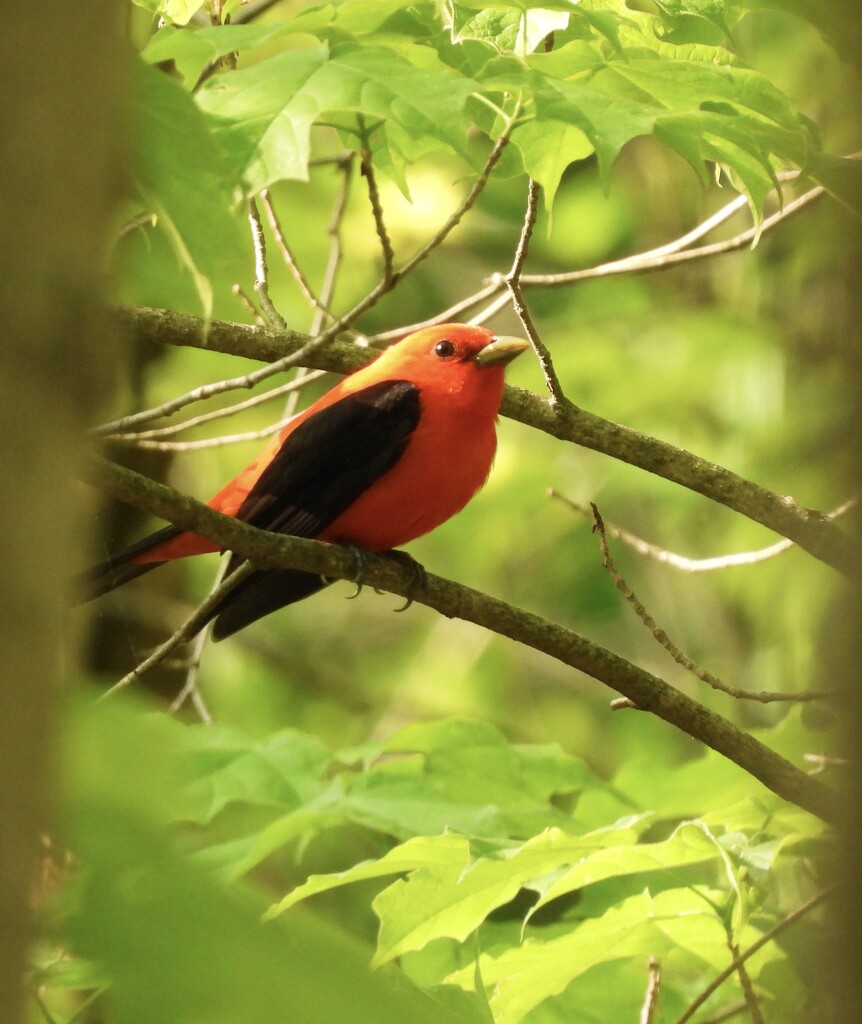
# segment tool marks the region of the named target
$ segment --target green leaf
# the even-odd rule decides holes
[[[284,53],[249,68],[210,80],[198,91],[197,102],[208,118],[213,134],[225,152],[235,181],[244,183],[247,193],[256,192],[278,180],[291,178],[307,180],[311,127],[320,110],[315,98],[303,91],[326,62],[329,53],[324,46],[313,50]]]
[[[671,837],[662,842],[608,847],[588,855],[555,879],[543,892],[538,902],[532,907],[528,918],[546,904],[562,895],[610,878],[661,870],[668,870],[715,860],[721,856],[721,851],[715,840],[704,828],[692,823],[685,823],[675,830]]]
[[[511,140],[521,153],[527,173],[542,186],[545,209],[550,212],[562,175],[571,164],[592,155],[594,147],[582,129],[560,121],[543,121],[533,120],[517,128]]]
[[[439,1022],[447,1016],[426,997],[400,979],[368,972],[366,951],[336,929],[314,918],[294,913],[284,927],[261,926],[258,909],[227,894],[172,850],[164,837],[133,816],[106,818],[99,808],[83,807],[77,813],[73,849],[88,863],[78,911],[69,926],[75,948],[101,965],[112,981],[111,996],[118,1019],[128,1024],[177,1024],[205,1020],[212,1024],[260,1024],[290,1021],[300,1024],[319,1024],[334,1020]],[[332,963],[338,964],[338,985],[332,985]]]
[[[372,128],[377,121],[388,121],[390,140],[398,127],[401,156],[410,159],[422,152],[426,139],[434,139],[469,158],[465,142],[468,123],[462,111],[475,85],[439,63],[419,68],[392,50],[369,48],[342,48],[330,55],[326,45],[313,50],[287,52],[240,71],[208,81],[198,93],[198,102],[210,119],[216,137],[227,152],[234,173],[249,192],[257,191],[283,178],[307,179],[310,129],[313,123],[349,114],[354,125],[356,115],[364,115]]]
[[[183,791],[179,759],[187,743],[187,730],[174,719],[154,712],[142,702],[118,700],[109,703],[84,703],[69,710],[61,753],[62,777],[66,784],[64,799],[75,804],[85,799],[100,805],[108,816],[120,812],[133,798],[141,814],[152,820],[166,825],[184,817],[188,810],[188,802]]]
[[[807,169],[812,178],[824,187],[830,195],[858,216],[862,216],[862,162],[858,159],[831,157],[825,154],[818,154],[812,161]]]
[[[192,806],[187,819],[202,823],[210,820],[229,803],[237,801],[293,809],[325,788],[322,776],[331,759],[329,752],[313,738],[292,730],[284,730],[257,744],[236,731],[215,727],[190,730],[198,736],[196,748],[183,759],[189,780],[184,789]]]
[[[480,961],[484,984],[493,990],[490,1001],[497,1024],[518,1024],[528,1013],[547,999],[564,991],[569,983],[597,964],[626,957],[655,955],[660,957],[670,944],[655,923],[656,913],[653,900],[646,892],[628,899],[599,918],[586,921],[577,927],[568,928],[562,936],[545,941],[537,938],[527,938],[522,945],[508,949],[498,956],[483,954]],[[455,972],[446,981],[471,988],[473,971],[471,967]]]
[[[290,26],[293,31],[329,36],[341,36],[348,35],[359,37],[377,34],[382,24],[394,14],[406,8],[405,0],[364,0],[360,5],[352,0],[334,0],[331,3],[310,7],[296,15],[290,22]]]
[[[321,1024],[339,1019],[394,1024],[409,1020],[432,1024],[455,1024],[461,1017],[420,992],[401,975],[368,971],[368,951],[335,927],[298,911],[280,925],[262,925],[260,901],[248,892],[240,895],[226,891],[192,861],[178,854],[165,823],[176,799],[177,754],[188,743],[186,731],[164,716],[143,716],[137,705],[116,697],[111,704],[86,705],[72,718],[65,762],[65,841],[81,863],[71,914],[62,926],[74,954],[95,965],[69,981],[109,981],[110,1019],[129,1024],[284,1024]],[[332,983],[333,963],[337,965],[338,985]]]
[[[832,0],[828,3],[820,3],[815,0],[728,0],[734,7],[783,11],[805,20],[816,27],[843,58],[859,67],[862,53],[862,28],[858,16],[859,12],[856,0]]]
[[[132,139],[132,164],[134,176],[146,205],[158,218],[157,228],[166,231],[178,262],[192,277],[205,319],[210,316],[212,308],[212,280],[226,271],[239,280],[243,272],[243,251],[237,225],[229,210],[233,192],[224,170],[223,156],[202,116],[189,95],[177,82],[141,63],[135,72],[132,116],[137,127]]]
[[[245,52],[273,39],[285,32],[285,23],[271,22],[263,24],[225,25],[199,29],[194,31],[177,29],[173,26],[165,26],[152,37],[140,55],[151,65],[172,60],[188,86],[194,86],[205,67],[231,52]]]
[[[452,867],[459,873],[465,869],[469,861],[470,849],[466,839],[453,835],[423,836],[411,838],[376,861],[365,861],[337,874],[310,876],[305,883],[295,889],[267,911],[267,918],[274,917],[310,896],[352,883],[429,867]]]
[[[575,837],[556,829],[549,829],[518,847],[499,851],[495,857],[479,857],[467,869],[453,862],[424,867],[386,889],[375,899],[373,906],[381,921],[375,964],[383,963],[407,952],[420,949],[430,942],[443,937],[462,941],[480,925],[494,909],[512,900],[522,887],[534,888],[533,881],[625,838],[634,839],[634,833],[624,825]]]
[[[401,837],[441,834],[450,829],[475,838],[495,839],[530,836],[551,825],[566,826],[569,818],[554,806],[553,797],[577,793],[598,781],[581,762],[556,746],[512,746],[490,725],[458,719],[407,727],[370,752],[375,756],[390,755],[380,762],[367,765],[362,772],[344,772],[326,785],[317,782],[324,756],[322,750],[307,773],[301,766],[291,766],[284,775],[300,793],[301,801],[292,811],[269,824],[247,843],[225,848],[225,856],[240,855],[233,863],[236,874],[243,874],[280,847],[312,834],[350,822],[378,832]],[[211,799],[223,807],[222,797],[247,783],[234,777],[247,764],[244,756],[223,781],[220,777],[217,794],[199,793],[205,811]],[[347,765],[356,760],[356,751],[346,751],[334,760]]]
[[[380,763],[351,783],[343,807],[354,821],[401,836],[440,832],[448,828],[477,837],[529,836],[550,825],[565,826],[567,818],[552,805],[552,796],[580,791],[595,779],[584,764],[554,745],[538,748],[511,747],[499,731],[487,724],[458,720],[406,727],[387,742],[385,752],[422,755]]]
[[[501,53],[516,53],[523,56],[534,51],[549,34],[566,28],[571,14],[565,10],[554,10],[547,7],[524,9],[516,5],[496,5],[474,9],[471,5],[456,2],[448,5],[447,12],[450,18],[446,23],[450,30],[452,42],[457,44],[467,40],[475,40],[486,43]]]
[[[591,42],[576,38],[552,53],[533,55],[528,61],[532,73],[520,82],[528,84],[535,103],[535,128],[519,128],[514,137],[524,160],[552,198],[567,163],[587,156],[587,144],[594,148],[606,182],[622,146],[639,135],[651,135],[684,155],[706,182],[705,161],[713,161],[728,167],[760,216],[766,194],[777,184],[774,162],[781,161],[803,165],[808,158],[812,143],[810,132],[783,95],[759,73],[712,60],[711,54],[727,53],[710,47],[681,48],[663,47],[676,57],[660,54],[643,56],[643,50],[627,52],[624,59],[608,58]],[[519,78],[516,70],[490,65],[482,84],[488,89],[514,89]]]
[[[643,102],[596,89],[595,78],[582,81],[570,81],[535,75],[530,80],[536,105],[537,119],[540,126],[553,122],[576,127],[589,141],[595,150],[603,175],[607,178],[619,153],[626,142],[637,136],[651,134],[658,114]],[[579,136],[575,136],[576,149],[572,155],[578,160],[583,151]]]
[[[753,813],[754,821],[761,821],[769,814],[773,799],[766,789],[753,781],[745,771],[712,750],[706,750],[701,757],[663,772],[655,772],[653,762],[647,758],[632,759],[623,765],[613,781],[613,788],[642,810],[658,812],[666,819],[688,818],[714,811],[720,812],[741,800],[751,800],[753,793],[757,800],[757,805]],[[650,778],[649,786],[644,785],[644,778]],[[760,807],[761,799],[768,802]]]
[[[185,25],[204,4],[204,0],[132,0],[136,5],[146,9],[155,15],[159,15],[171,22],[180,25]]]
[[[661,37],[676,43],[708,41],[718,43],[730,38],[733,18],[729,18],[728,4],[723,0],[661,0],[660,6],[665,27]]]

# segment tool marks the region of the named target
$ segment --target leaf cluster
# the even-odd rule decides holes
[[[606,188],[623,147],[637,137],[650,137],[684,157],[705,183],[718,167],[746,194],[758,218],[781,169],[814,167],[821,148],[815,127],[764,74],[745,66],[735,49],[729,25],[739,16],[736,4],[661,4],[651,13],[631,9],[623,0],[586,0],[537,8],[514,2],[489,7],[462,3],[445,4],[442,23],[437,3],[375,0],[370,3],[332,3],[310,8],[284,20],[190,29],[180,27],[190,12],[164,11],[170,22],[153,35],[141,53],[148,65],[175,68],[176,78],[140,69],[136,82],[138,100],[135,165],[142,196],[158,216],[182,264],[194,275],[205,314],[212,308],[210,281],[231,254],[240,260],[241,246],[225,198],[250,196],[281,181],[309,179],[313,133],[329,128],[348,150],[370,148],[374,163],[409,196],[406,168],[426,153],[448,154],[470,168],[482,164],[473,139],[477,133],[497,137],[510,119],[516,122],[505,164],[509,173],[528,172],[542,187],[547,211],[569,166],[595,156]],[[241,63],[229,75],[211,73],[230,54]]]
[[[63,927],[82,959],[57,959],[49,946],[42,949],[34,980],[56,1000],[74,987],[124,1021],[204,1019],[211,1021],[325,1020],[332,1013],[375,1022],[409,1012],[422,1021],[586,1021],[633,1017],[643,996],[647,959],[662,963],[662,1010],[675,1020],[711,977],[771,929],[819,879],[794,854],[825,845],[813,820],[764,793],[752,799],[742,772],[711,755],[675,771],[651,764],[652,787],[644,791],[636,765],[606,783],[556,745],[511,744],[491,726],[458,719],[406,727],[385,741],[333,752],[308,735],[289,729],[255,740],[232,727],[188,727],[120,703],[78,708],[70,724],[66,751],[68,838],[83,859]],[[770,1019],[793,1020],[804,989],[805,964],[774,941],[747,961],[746,972]],[[365,975],[362,937],[373,927],[354,908],[370,900],[376,922],[375,975]],[[738,1002],[742,991],[737,975],[707,1004],[714,1012]],[[346,886],[361,891],[358,904],[340,895]],[[319,909],[311,914],[295,906],[306,900]]]

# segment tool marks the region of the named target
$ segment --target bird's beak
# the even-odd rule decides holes
[[[474,358],[482,367],[497,364],[507,364],[528,348],[530,343],[521,338],[509,336],[496,336],[491,342],[480,350]]]

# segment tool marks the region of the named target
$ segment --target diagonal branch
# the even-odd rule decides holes
[[[559,439],[581,445],[637,467],[704,495],[788,538],[810,554],[853,579],[862,559],[856,543],[818,512],[799,506],[792,498],[776,494],[724,468],[673,445],[564,402],[555,403],[525,390],[508,386],[503,397],[502,414]],[[290,333],[282,335],[247,325],[212,320],[206,329],[201,318],[159,310],[135,308],[117,310],[118,321],[138,339],[207,349],[266,360],[305,359],[315,368],[345,373],[359,368],[374,358],[374,353],[353,344],[331,343],[325,350],[306,348],[307,336]]]
[[[255,276],[254,289],[258,296],[261,308],[269,324],[275,329],[286,330],[287,324],[274,305],[269,294],[269,273],[267,261],[266,244],[262,223],[256,201],[253,197],[248,202],[248,217],[253,243],[255,258]]]
[[[735,201],[731,203],[723,210],[681,238],[657,249],[616,260],[595,267],[555,274],[538,275],[526,275],[521,279],[524,287],[559,287],[586,280],[626,273],[660,270],[682,263],[739,250],[747,246],[779,223],[797,213],[812,201],[826,193],[824,188],[817,186],[784,205],[777,211],[768,217],[758,226],[753,226],[728,239],[694,248],[686,248],[694,238],[702,237],[705,224],[711,230],[725,211],[736,212]]]
[[[388,282],[394,273],[395,255],[391,239],[386,225],[368,138],[368,132],[361,114],[358,119],[360,137],[362,142],[361,153],[360,172],[366,181],[368,197],[383,258],[383,279]]]
[[[607,543],[605,524],[596,504],[591,502],[592,513],[594,520],[594,531],[598,536],[604,565],[615,585],[656,640],[678,664],[717,691],[723,692],[734,698],[766,703],[777,702],[806,702],[836,696],[836,691],[818,691],[812,690],[792,692],[780,691],[749,691],[728,684],[687,656],[658,624],[617,569]]]
[[[420,592],[416,594],[414,574],[392,559],[371,557],[363,579],[367,584],[420,602],[448,617],[462,618],[532,648],[589,675],[630,699],[640,710],[650,712],[727,757],[781,797],[832,823],[843,817],[838,795],[742,730],[657,677],[583,637],[547,619],[457,583],[429,574]],[[219,513],[189,497],[105,460],[95,459],[99,484],[116,498],[143,508],[188,530],[201,533],[262,567],[293,568],[337,578],[355,577],[355,554],[337,545],[267,533]]]
[[[649,542],[625,529],[605,521],[604,526],[607,534],[621,541],[641,555],[684,572],[695,574],[758,564],[771,559],[793,548],[794,542],[786,538],[760,549],[704,558],[691,558]],[[560,500],[573,510],[588,518],[592,516],[592,510],[550,488],[547,496]],[[857,498],[851,498],[823,516],[824,520],[831,521],[856,508],[859,502]]]
[[[506,276],[505,281],[511,295],[513,307],[521,322],[540,363],[548,390],[555,401],[565,401],[565,396],[549,351],[539,336],[530,312],[523,298],[521,283],[522,272],[537,218],[540,187],[536,180],[530,179],[528,186],[528,194],[524,222],[511,269]]]

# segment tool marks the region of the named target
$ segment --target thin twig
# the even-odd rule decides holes
[[[150,669],[164,661],[177,647],[191,639],[206,623],[213,610],[225,595],[256,569],[253,564],[246,562],[241,565],[217,588],[213,590],[177,631],[132,670],[102,694],[98,700],[103,700],[134,682]]]
[[[268,438],[283,428],[292,416],[288,416],[265,428],[254,431],[220,435],[216,437],[185,441],[166,441],[138,439],[137,435],[117,435],[118,442],[141,450],[169,452],[193,452],[257,441]]]
[[[271,197],[268,189],[263,189],[259,196],[262,205],[265,211],[275,240],[285,264],[293,276],[303,296],[309,304],[318,309],[330,320],[335,318],[322,304],[313,291],[298,263],[288,243],[273,205]]]
[[[329,252],[320,291],[320,300],[315,305],[315,311],[311,321],[310,332],[313,336],[322,329],[324,316],[330,316],[326,311],[332,304],[338,272],[343,258],[343,242],[341,232],[344,216],[346,212],[352,178],[353,161],[351,159],[338,164],[342,174],[342,183],[335,200],[327,227],[327,233],[330,239]],[[297,391],[288,396],[284,409],[284,416],[292,416],[296,411],[299,395]],[[298,370],[295,378],[297,382],[311,381],[319,375],[305,366]]]
[[[232,20],[234,24],[241,24],[250,22],[262,13],[280,1],[278,0],[249,0],[248,4],[241,7],[233,13]]]
[[[820,905],[837,891],[837,887],[832,887],[814,897],[781,920],[775,926],[765,933],[746,950],[738,955],[724,970],[711,981],[676,1021],[675,1024],[686,1024],[713,993],[730,977],[737,972],[738,967],[785,930]]]
[[[287,324],[275,307],[269,295],[269,275],[266,254],[266,242],[258,208],[253,197],[248,202],[248,217],[252,236],[255,258],[255,279],[254,288],[263,311],[271,327],[280,330],[286,330]]]
[[[383,260],[383,279],[388,282],[392,277],[394,269],[395,254],[386,225],[370,149],[364,118],[360,114],[358,118],[359,134],[362,142],[360,172],[366,181],[367,190],[376,232],[380,243]]]
[[[257,326],[262,327],[266,327],[266,321],[255,306],[240,284],[236,283],[232,286],[231,291],[252,318]]]
[[[104,440],[135,443],[139,441],[169,437],[212,421],[227,418],[285,395],[299,391],[310,383],[325,375],[325,371],[312,371],[300,380],[294,379],[284,384],[253,397],[188,419],[181,422],[147,430],[106,435]]]
[[[494,280],[472,295],[458,302],[432,317],[422,321],[402,326],[394,330],[380,332],[368,338],[370,346],[376,347],[385,342],[399,339],[409,334],[422,329],[458,319],[466,311],[474,307],[499,291],[500,285],[498,281]],[[508,303],[508,294],[505,299]]]
[[[540,363],[548,389],[555,402],[565,401],[565,395],[554,367],[550,353],[540,338],[530,313],[524,301],[520,285],[521,274],[537,219],[540,185],[531,178],[528,185],[528,194],[524,222],[511,269],[506,276],[505,281],[511,295],[513,307],[521,322]]]
[[[773,227],[798,212],[809,203],[823,195],[825,191],[822,187],[817,186],[788,203],[783,208],[764,220],[759,227],[753,226],[729,239],[692,249],[664,251],[658,250],[658,256],[651,252],[606,263],[590,268],[558,274],[536,275],[525,275],[520,279],[523,287],[556,287],[586,280],[618,274],[659,270],[681,263],[700,259],[741,249]]]
[[[748,1011],[748,1005],[745,998],[710,1017],[704,1020],[701,1024],[720,1024],[737,1016]]]
[[[312,335],[320,330],[325,316],[332,319],[326,308],[331,300],[338,268],[341,262],[342,248],[340,229],[345,210],[349,187],[351,163],[340,164],[344,172],[344,179],[333,209],[328,228],[331,239],[330,253],[321,291],[321,300],[313,302],[315,309],[311,330]],[[213,624],[211,619],[196,635],[183,687],[171,706],[171,711],[176,711],[190,697],[202,721],[208,725],[212,719],[197,685],[197,679],[204,651],[209,640]],[[277,392],[289,391],[282,420],[270,427],[250,435],[256,438],[277,432],[294,415],[300,387],[321,374],[300,367],[294,380]],[[219,594],[229,563],[228,559],[223,558],[213,583],[211,594]],[[186,447],[228,443],[239,438],[233,437],[212,439],[208,442],[187,442]],[[281,228],[271,202],[267,196],[266,207],[277,234],[281,235]]]
[[[622,528],[603,520],[606,534],[618,539],[639,553],[656,561],[689,573],[707,572],[762,563],[796,546],[794,542],[786,538],[766,547],[756,550],[700,559],[693,559],[659,547]],[[550,487],[548,496],[562,501],[573,510],[589,518],[593,518],[593,511]],[[835,520],[858,505],[858,499],[852,498],[823,516],[824,520]]]
[[[711,687],[732,697],[764,703],[779,702],[807,702],[836,696],[837,691],[801,691],[794,693],[775,691],[750,692],[729,685],[685,655],[656,622],[616,568],[608,547],[604,522],[595,503],[591,503],[594,520],[594,531],[599,539],[604,565],[615,585],[656,640],[676,662]]]
[[[36,1003],[40,1010],[47,1024],[60,1024],[50,1011],[47,1005],[43,999],[38,987],[33,986],[29,993]]]
[[[520,103],[494,145],[481,172],[474,181],[466,196],[435,235],[410,258],[395,274],[395,279],[399,280],[411,272],[435,250],[441,245],[452,231],[475,204],[488,182],[490,175],[508,143],[520,110]]]
[[[725,241],[690,249],[691,244],[707,234],[748,204],[744,196],[739,196],[690,231],[673,241],[647,251],[579,270],[553,275],[522,275],[520,281],[522,287],[553,287],[615,275],[666,269],[679,263],[706,258],[739,250],[803,208],[807,204],[824,194],[824,189],[816,187],[787,204],[762,222],[759,233],[757,227],[753,226]],[[490,302],[473,320],[483,324],[507,304],[509,298],[505,293],[505,276],[496,273],[489,280]],[[785,172],[778,177],[789,180],[797,176],[799,172]]]
[[[760,1006],[760,1001],[755,991],[750,977],[744,963],[740,958],[740,950],[737,943],[729,942],[729,948],[732,956],[737,962],[737,973],[744,996],[746,1004],[752,1024],[765,1024],[763,1015]]]
[[[314,335],[322,328],[321,313],[331,306],[338,274],[343,258],[343,250],[342,227],[348,203],[352,181],[353,159],[348,159],[339,165],[342,172],[342,182],[335,199],[326,229],[330,239],[329,253],[320,290],[320,301],[317,305],[317,311],[312,321],[310,334]]]
[[[660,962],[652,955],[648,963],[648,981],[639,1019],[639,1024],[652,1024],[657,1011],[660,991],[661,975]]]
[[[213,621],[211,618],[194,638],[194,642],[187,666],[186,677],[183,686],[170,706],[170,711],[175,714],[182,706],[189,697],[204,724],[212,724],[213,719],[200,693],[197,683],[202,658],[213,627]],[[217,592],[225,578],[229,562],[229,556],[223,556],[211,588],[211,593]]]
[[[646,251],[580,270],[568,272],[564,275],[522,275],[520,281],[523,286],[530,287],[587,280],[616,274],[635,273],[643,270],[662,269],[677,262],[675,256],[712,231],[748,205],[746,197],[738,196],[678,239]],[[495,273],[488,279],[488,283],[480,290],[456,304],[439,317],[404,328],[403,333],[442,322],[486,300],[491,300],[487,307],[470,320],[482,325],[509,303],[505,274]],[[684,255],[683,260],[704,258],[740,249],[753,240],[757,234],[757,229],[753,227],[719,244],[690,250]],[[764,220],[759,234],[764,234],[824,193],[819,187],[807,192]],[[377,342],[402,336],[401,330],[377,334],[373,340]],[[799,171],[784,171],[776,175],[780,181],[791,181],[799,177]]]
[[[301,347],[290,354],[250,373],[200,386],[159,405],[121,418],[96,428],[91,432],[95,437],[126,431],[143,423],[169,416],[191,404],[237,389],[250,389],[260,382],[297,365],[301,365],[339,333],[350,314],[348,314],[314,339],[287,331],[286,338],[301,339]]]
[[[116,239],[117,241],[138,230],[155,226],[157,219],[156,215],[150,211],[145,211],[132,218],[124,223],[117,233]]]
[[[821,773],[830,767],[850,768],[853,763],[850,759],[813,753],[804,753],[803,760],[814,765],[814,767],[809,774],[814,775]]]
[[[323,375],[322,371],[299,373],[295,379],[265,393],[218,410],[197,416],[178,424],[174,424],[131,435],[127,433],[107,435],[108,439],[124,441],[132,435],[134,443],[140,447],[162,450],[196,450],[261,439],[272,435],[284,425],[285,419],[262,430],[179,444],[141,444],[143,440],[167,437],[201,424],[246,410],[284,394],[291,395],[295,401],[286,403],[285,417],[289,418],[293,413],[297,391]],[[352,161],[339,160],[337,165],[344,171],[344,179],[336,200],[328,231],[335,238],[324,279],[322,301],[318,301],[308,289],[309,300],[320,314],[332,318],[327,308],[332,295],[332,283],[341,258],[341,246],[338,228],[345,211]],[[268,191],[264,191],[261,196],[276,238],[283,252],[289,251]],[[254,306],[236,284],[233,291],[240,296],[255,314]],[[322,316],[316,316],[312,328],[312,336],[322,327]],[[255,319],[264,324],[258,313]]]

